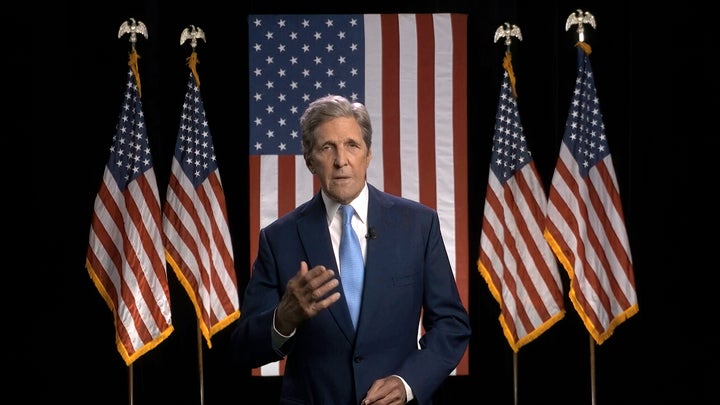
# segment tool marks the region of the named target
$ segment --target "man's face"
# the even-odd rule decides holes
[[[316,133],[317,137],[315,146],[310,155],[311,159],[308,165],[311,171],[317,176],[323,190],[332,198],[342,204],[347,204],[359,195],[365,183],[367,170],[372,157],[363,140],[361,128],[353,118],[342,117],[333,119],[322,124],[318,127]]]

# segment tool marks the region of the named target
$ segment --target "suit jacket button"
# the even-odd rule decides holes
[[[354,360],[355,363],[360,363],[362,361],[362,357],[360,356],[355,356],[353,360]]]

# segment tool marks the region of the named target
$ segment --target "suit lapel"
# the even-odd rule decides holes
[[[368,213],[368,228],[374,227],[374,238],[367,240],[367,245],[364,288],[360,319],[358,327],[361,337],[364,323],[372,323],[373,318],[382,315],[386,308],[381,308],[378,297],[382,297],[386,292],[387,284],[380,279],[388,275],[383,273],[394,270],[382,265],[384,250],[398,242],[391,234],[395,232],[391,210],[392,202],[385,198],[381,191],[368,184],[369,190]]]
[[[309,268],[318,265],[322,265],[334,270],[339,280],[338,267],[333,250],[326,218],[326,210],[320,193],[316,193],[312,200],[306,206],[297,222],[298,234],[306,254]],[[353,343],[355,332],[349,314],[344,294],[340,300],[328,308],[332,316],[350,343]]]

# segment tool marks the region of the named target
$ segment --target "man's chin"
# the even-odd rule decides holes
[[[328,189],[325,190],[328,195],[329,196],[336,201],[340,202],[342,204],[346,204],[350,202],[355,199],[362,189],[355,187],[352,179],[341,179],[339,180],[334,180]]]

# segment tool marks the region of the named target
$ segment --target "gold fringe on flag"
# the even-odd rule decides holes
[[[592,51],[590,45],[585,42],[579,42],[575,45],[581,47],[585,53],[585,54],[589,56],[590,55]]]
[[[199,62],[196,51],[191,52],[191,56],[187,58],[187,64],[189,67],[195,79],[196,85],[199,89],[200,83],[199,76],[196,69],[197,65]]]
[[[136,83],[138,90],[138,95],[141,96],[141,85],[138,65],[138,61],[140,57],[136,50],[135,51],[134,47],[129,55],[129,60],[128,65],[132,71],[135,77]]]
[[[517,99],[516,87],[515,86],[516,80],[513,69],[511,61],[511,55],[510,51],[506,51],[505,56],[503,60],[503,65],[504,69],[508,72],[513,94],[513,96]]]

